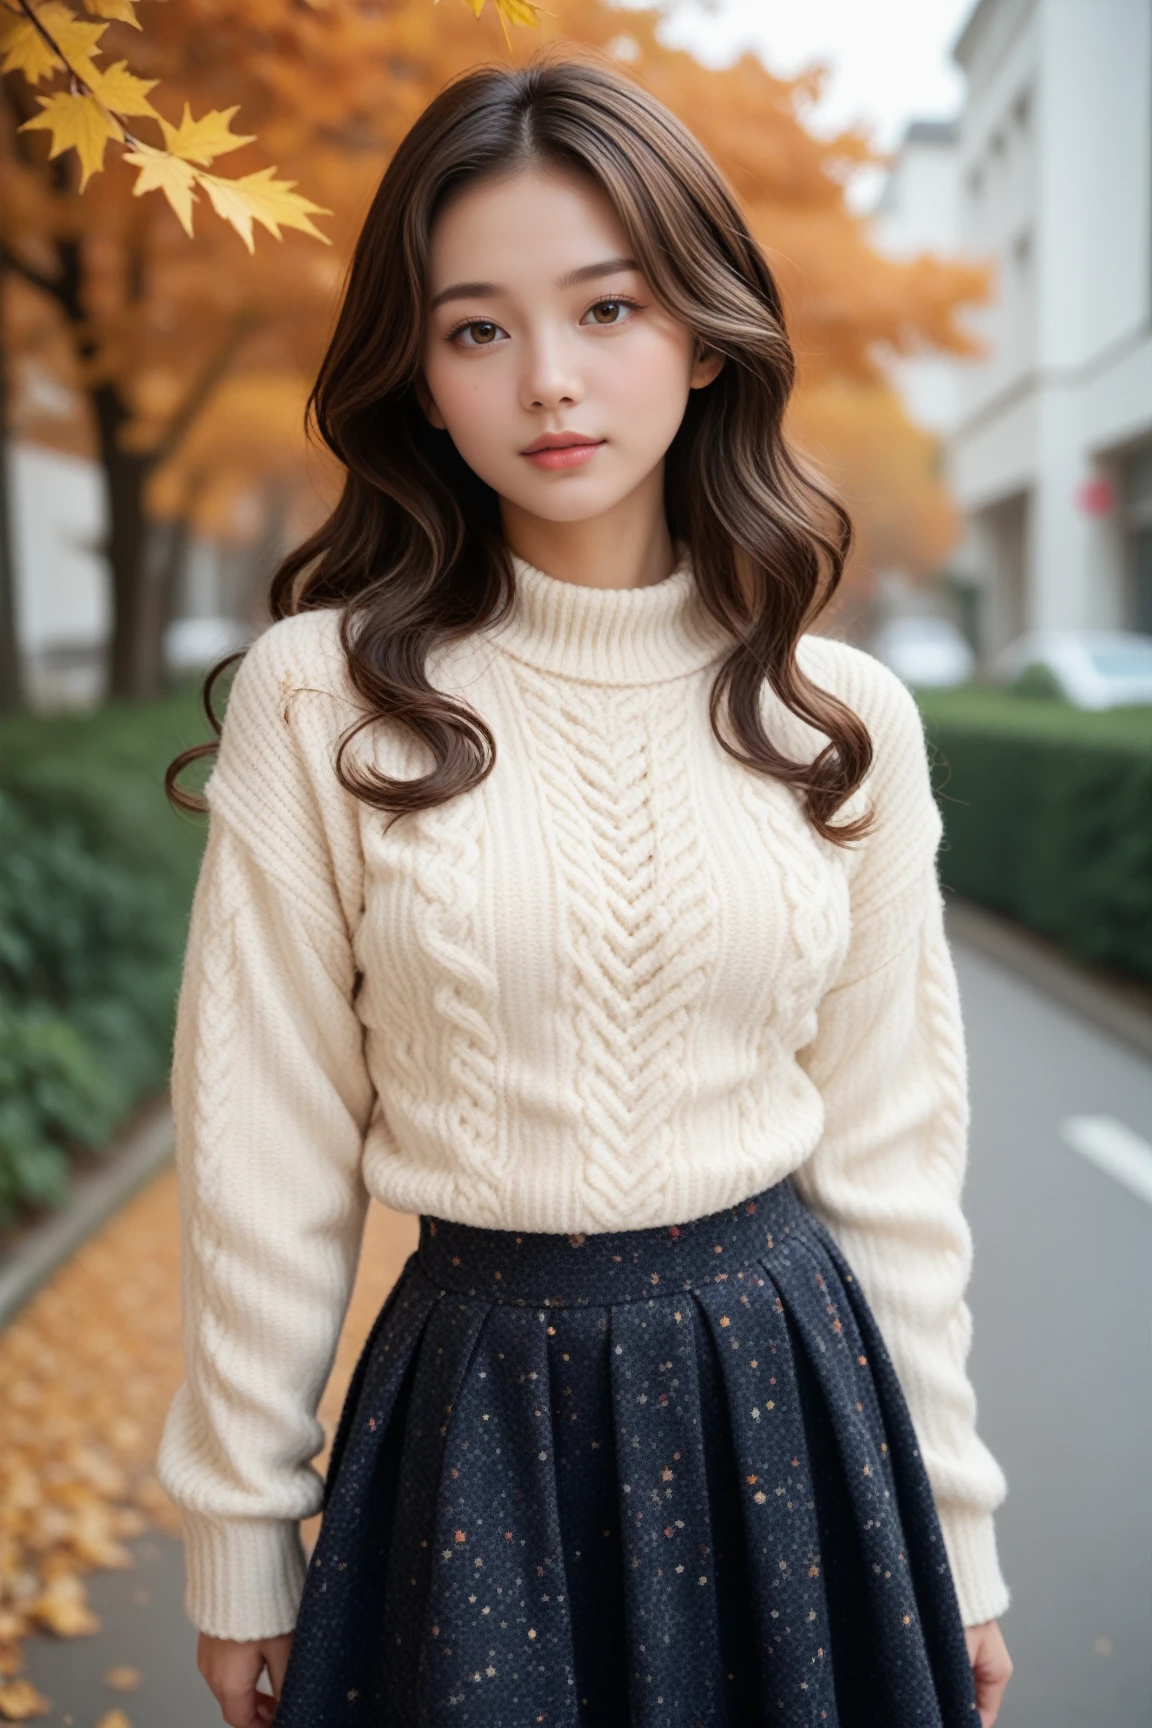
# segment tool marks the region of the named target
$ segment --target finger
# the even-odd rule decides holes
[[[279,1698],[288,1664],[291,1646],[290,1641],[285,1645],[280,1643],[269,1653],[267,1661],[267,1673],[272,1685],[275,1698]]]
[[[255,1701],[256,1695],[251,1687],[246,1687],[241,1690],[229,1689],[222,1692],[219,1696],[223,1718],[229,1728],[253,1728],[258,1719]]]
[[[978,1708],[980,1713],[982,1728],[992,1728],[998,1716],[1007,1682],[1006,1677],[1002,1678],[978,1673],[976,1687]]]

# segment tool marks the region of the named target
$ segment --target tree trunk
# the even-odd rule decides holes
[[[167,684],[164,648],[166,632],[175,615],[180,583],[185,569],[190,541],[190,517],[186,514],[156,525],[154,530],[155,556],[148,586],[148,614],[145,624],[148,638],[146,650],[149,664],[156,669],[157,682],[161,687]]]
[[[199,413],[232,366],[238,350],[259,321],[252,309],[244,306],[234,314],[215,353],[208,356],[155,448],[140,453],[121,446],[121,432],[131,417],[126,397],[113,381],[104,381],[89,391],[106,504],[106,527],[101,547],[112,590],[113,629],[106,688],[111,697],[135,699],[156,696],[162,685],[161,641],[166,610],[164,558],[152,556],[153,531],[143,508],[148,474],[171,457]],[[79,364],[87,368],[99,355],[89,324],[87,301],[89,259],[83,238],[66,232],[55,243],[57,271],[50,275],[9,251],[8,265],[58,305],[67,324]],[[142,313],[146,297],[146,259],[141,238],[127,260],[128,305]],[[50,184],[58,194],[76,193],[76,163],[64,155],[49,162]],[[5,85],[2,99],[12,100],[17,124],[32,117],[31,93],[15,97]],[[3,561],[0,547],[0,655],[4,649]]]
[[[91,392],[105,492],[107,529],[103,549],[109,570],[113,594],[113,627],[107,686],[110,697],[137,699],[155,696],[159,689],[159,669],[151,650],[149,591],[150,568],[148,524],[144,513],[144,488],[150,465],[148,456],[122,448],[119,433],[130,414],[118,391],[111,384],[102,384]]]
[[[21,709],[24,702],[22,668],[17,623],[17,569],[14,528],[11,508],[7,406],[7,385],[3,319],[4,266],[0,258],[0,712],[11,713]]]

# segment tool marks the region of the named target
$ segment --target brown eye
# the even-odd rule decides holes
[[[494,339],[498,328],[493,322],[476,322],[467,327],[472,334],[474,343],[478,345],[489,345]]]
[[[597,323],[610,324],[619,321],[619,316],[621,309],[621,302],[613,300],[607,300],[598,303],[591,309]]]

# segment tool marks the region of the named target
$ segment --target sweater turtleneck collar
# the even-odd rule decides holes
[[[545,671],[587,682],[620,685],[659,683],[687,675],[713,662],[729,642],[726,632],[703,608],[688,554],[681,549],[674,571],[660,582],[639,589],[591,588],[550,576],[513,554],[516,590],[512,611],[492,632],[492,641],[509,655]]]

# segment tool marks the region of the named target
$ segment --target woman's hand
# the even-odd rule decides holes
[[[293,1636],[291,1632],[265,1639],[238,1641],[214,1637],[201,1632],[198,1641],[197,1666],[220,1706],[224,1722],[231,1728],[262,1728],[273,1721],[276,1701],[280,1695]],[[266,1665],[273,1692],[257,1691],[257,1682]]]
[[[964,1629],[976,1686],[976,1693],[982,1728],[991,1728],[998,1716],[1004,1692],[1013,1671],[1013,1666],[997,1622],[993,1620]]]

